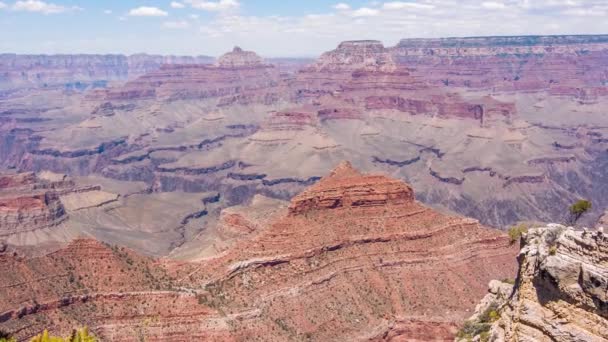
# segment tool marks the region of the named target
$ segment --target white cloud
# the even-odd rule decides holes
[[[392,10],[413,9],[434,9],[435,5],[431,4],[411,2],[391,1],[393,2],[387,2],[382,5],[382,8],[386,10]]]
[[[481,5],[483,8],[493,10],[503,9],[507,7],[506,6],[505,4],[500,2],[489,1],[487,2],[483,2]]]
[[[185,29],[190,27],[190,23],[184,20],[179,20],[181,21],[168,21],[163,23],[162,26],[163,28],[168,29]]]
[[[37,0],[24,0],[22,1],[17,1],[12,7],[13,10],[18,11],[37,12],[47,14],[54,14],[66,12],[66,11],[78,9],[78,7],[73,7],[69,8],[64,6],[59,5]]]
[[[333,6],[333,8],[337,10],[349,10],[351,8],[350,5],[349,5],[345,3],[339,3]]]
[[[189,4],[194,8],[209,11],[225,11],[237,9],[241,6],[238,0],[222,0],[216,1],[194,0],[186,0],[185,2]]]
[[[173,0],[170,4],[171,7],[176,9],[180,9],[185,8],[185,5],[182,3],[174,1]]]
[[[3,9],[7,7],[7,5],[5,3],[1,2],[0,3],[0,9]]]
[[[113,13],[112,10],[109,10],[107,9],[103,11],[104,14],[109,15]]]
[[[161,17],[168,16],[168,13],[156,7],[140,6],[142,7],[135,8],[130,10],[129,12],[129,16],[136,16],[157,17]]]
[[[196,20],[197,18],[198,20],[200,16],[197,14],[190,14],[189,16],[190,18]]]
[[[376,16],[381,13],[380,12],[379,10],[365,7],[362,7],[352,12],[351,15],[353,17],[367,17]]]

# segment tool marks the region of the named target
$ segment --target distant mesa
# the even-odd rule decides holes
[[[259,66],[263,65],[263,59],[256,53],[252,51],[246,51],[237,46],[235,46],[233,50],[223,55],[218,59],[217,64],[219,67],[226,68],[235,68],[244,67]]]
[[[379,41],[373,40],[359,40],[355,41],[346,41],[341,43],[335,50],[324,53],[313,67],[319,70],[354,70],[361,69],[369,71],[395,71],[396,67],[389,49],[385,48],[383,44]]]

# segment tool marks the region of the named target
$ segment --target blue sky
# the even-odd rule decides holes
[[[265,56],[315,56],[336,46],[340,41],[352,39],[378,39],[389,45],[395,44],[400,38],[417,37],[540,34],[593,34],[608,33],[608,0],[499,0],[483,1],[461,0],[350,1],[304,0],[166,0],[145,1],[125,0],[86,1],[82,0],[0,0],[0,52],[31,53],[150,53],[218,56],[236,44]]]

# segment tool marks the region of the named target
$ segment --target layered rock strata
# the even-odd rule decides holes
[[[0,328],[23,340],[46,328],[64,335],[71,327],[86,325],[102,340],[124,340],[185,341],[195,339],[226,341],[370,340],[375,341],[415,338],[420,341],[451,341],[458,326],[485,292],[485,285],[490,279],[515,276],[515,249],[503,233],[482,226],[475,220],[441,214],[416,202],[410,186],[386,176],[361,174],[348,163],[342,163],[328,176],[293,200],[287,212],[269,222],[240,210],[227,211],[223,221],[240,233],[244,229],[244,236],[218,256],[197,262],[154,261],[122,248],[110,247],[91,240],[77,240],[65,248],[44,256],[33,257],[17,254],[0,254],[0,269],[11,276],[0,279]]]
[[[552,224],[545,227],[531,229],[522,239],[523,245],[519,255],[520,270],[512,292],[509,296],[487,298],[486,303],[492,302],[499,318],[484,335],[491,341],[608,341],[608,265],[606,261],[608,256],[608,237],[601,231],[579,231],[559,225]],[[484,311],[488,304],[479,306],[478,311]]]
[[[220,307],[229,316],[243,317],[234,321],[234,335],[238,339],[269,340],[370,340],[397,339],[415,335],[420,340],[452,340],[457,327],[485,291],[485,286],[493,274],[513,277],[515,249],[502,233],[482,226],[474,220],[442,215],[415,202],[412,188],[402,182],[378,175],[363,175],[344,162],[316,184],[292,200],[288,215],[268,225],[251,238],[238,242],[221,256],[199,266],[190,265],[178,272],[184,284],[204,284],[204,290],[199,294],[203,301],[213,307]],[[243,318],[244,311],[252,314]]]

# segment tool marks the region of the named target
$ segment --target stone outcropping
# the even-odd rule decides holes
[[[232,51],[227,53],[223,55],[218,59],[217,64],[220,67],[227,68],[231,68],[250,67],[259,66],[263,64],[263,59],[254,52],[252,51],[244,51],[239,47],[235,47]]]
[[[54,181],[48,181],[38,178],[32,173],[24,173],[9,175],[0,175],[0,238],[20,233],[56,226],[68,218],[64,207],[59,198],[59,189],[73,184],[64,180]]]
[[[360,41],[346,41],[341,43],[338,48],[332,51],[324,53],[312,67],[318,71],[332,72],[346,70],[352,70],[380,71],[389,72],[395,70],[395,64],[389,51],[380,41],[370,40],[364,40]]]
[[[490,341],[604,341],[608,340],[608,237],[601,231],[579,231],[559,225],[552,224],[545,227],[531,229],[522,239],[522,248],[519,256],[520,270],[512,292],[508,288],[496,296],[497,290],[492,290],[479,307],[476,315],[472,319],[477,320],[480,313],[486,311],[490,307],[494,308],[496,321],[484,332],[484,338]]]

